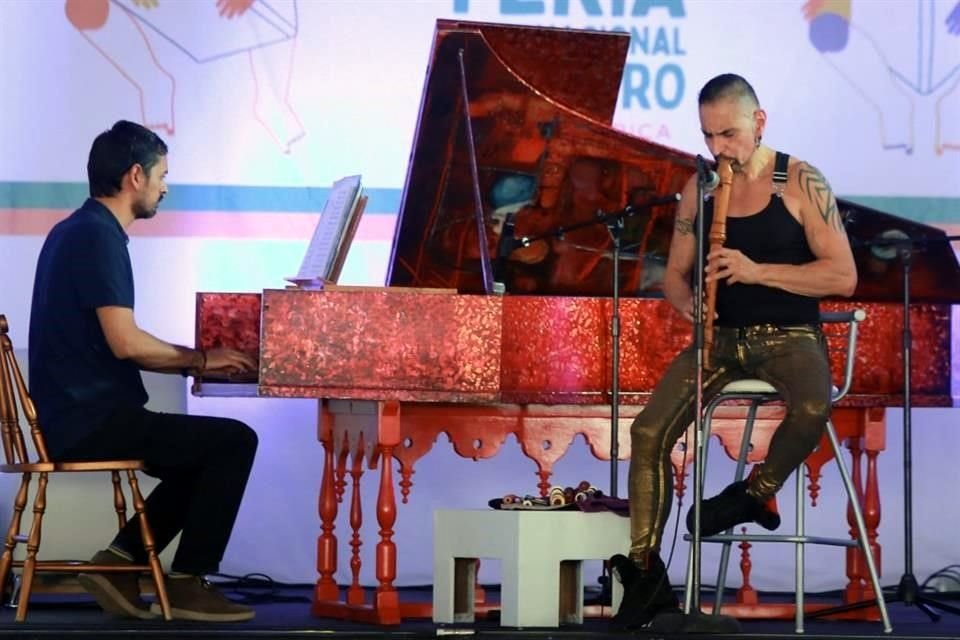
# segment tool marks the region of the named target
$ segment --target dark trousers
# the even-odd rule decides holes
[[[806,325],[788,327],[759,325],[745,328],[716,328],[713,352],[715,368],[704,372],[704,405],[727,384],[737,379],[754,378],[764,380],[777,389],[786,404],[786,414],[771,440],[766,460],[753,477],[748,491],[758,497],[771,496],[816,447],[823,433],[831,409],[831,379],[825,339],[818,326]],[[691,346],[677,356],[655,388],[650,400],[631,426],[631,458],[628,483],[631,518],[631,556],[639,560],[652,551],[658,551],[673,497],[673,478],[670,455],[678,439],[695,418],[696,350]]]
[[[197,575],[217,573],[229,539],[249,476],[258,442],[256,433],[242,422],[227,418],[155,413],[142,408],[119,409],[94,433],[57,458],[63,460],[143,459],[147,474],[161,480],[146,500],[147,519],[154,533],[158,554],[181,532],[181,539],[171,567],[173,571]],[[131,554],[137,562],[146,562],[138,518],[131,518],[112,543]]]

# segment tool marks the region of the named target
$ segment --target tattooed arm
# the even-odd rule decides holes
[[[681,200],[678,205],[668,258],[664,276],[664,293],[666,298],[675,309],[689,321],[693,322],[693,293],[690,282],[690,276],[695,266],[696,246],[694,231],[694,224],[696,213],[696,174],[688,180],[683,190]]]
[[[849,242],[845,232],[834,195],[827,181],[819,170],[805,162],[795,162],[790,166],[787,190],[791,200],[798,203],[800,221],[815,261],[802,265],[758,265],[758,283],[776,287],[798,294],[817,297],[832,295],[849,296],[854,292],[857,281],[856,268]]]

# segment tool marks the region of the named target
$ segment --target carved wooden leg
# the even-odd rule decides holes
[[[334,475],[334,458],[332,428],[332,420],[322,400],[321,399],[318,420],[318,437],[324,449],[324,461],[319,502],[319,514],[321,522],[321,534],[318,538],[317,549],[317,568],[319,577],[315,586],[314,602],[324,601],[335,602],[339,600],[339,590],[334,578],[337,568],[337,539],[334,532],[338,508]]]
[[[882,575],[882,549],[878,541],[878,529],[881,518],[881,506],[877,464],[878,451],[868,449],[866,453],[867,465],[867,474],[865,496],[863,508],[863,512],[869,545],[875,561],[878,574]],[[871,583],[865,574],[864,579],[865,588],[864,593],[864,599],[870,599],[875,598]]]
[[[759,602],[758,593],[751,583],[752,562],[750,552],[752,545],[746,541],[741,541],[738,546],[741,551],[741,559],[740,566],[742,577],[742,586],[736,591],[736,602],[739,604],[752,605],[756,606]],[[741,532],[746,533],[747,527],[741,527]]]
[[[345,477],[348,466],[348,459],[350,452],[349,447],[345,446],[337,453],[334,480],[336,491],[336,499],[338,503],[342,503],[344,493],[346,484]]]
[[[874,407],[866,411],[863,416],[864,448],[866,455],[866,485],[864,494],[863,515],[869,543],[878,574],[882,576],[882,548],[878,541],[878,531],[881,520],[881,505],[880,484],[878,474],[878,455],[885,449],[886,427],[886,413],[883,407]],[[869,580],[865,575],[864,579],[867,586],[866,597],[871,598],[875,597]]]
[[[393,585],[396,575],[396,567],[397,561],[396,546],[392,539],[394,532],[393,527],[396,520],[397,510],[393,485],[393,446],[387,445],[380,448],[380,479],[377,509],[380,539],[376,549],[376,573],[379,584],[376,591],[375,604],[379,620],[382,624],[400,624],[400,613],[398,595]]]
[[[847,445],[851,452],[853,467],[852,479],[860,499],[868,540],[878,572],[882,575],[881,563],[882,549],[877,540],[881,514],[881,505],[877,464],[877,456],[885,447],[885,412],[882,407],[838,412],[847,420],[855,420],[856,424],[849,433],[855,433],[858,437],[848,437]],[[870,582],[865,559],[859,548],[847,548],[847,575],[852,579],[845,589],[844,598],[848,603],[876,598]],[[856,533],[852,510],[848,508],[847,514],[852,538]],[[866,452],[866,477],[864,482],[862,462]]]
[[[13,561],[13,555],[20,532],[22,517],[26,504],[31,477],[31,473],[24,473],[21,478],[21,482],[14,503],[14,510],[5,540],[3,553],[0,557],[0,598],[3,594],[3,589],[9,576]]]
[[[401,488],[401,500],[403,504],[407,504],[413,483],[412,481],[412,477],[415,472],[411,464],[407,464],[402,461],[399,464],[399,470],[401,478],[399,484]]]
[[[360,548],[362,544],[360,531],[363,522],[360,488],[363,471],[362,439],[354,453],[350,472],[352,480],[352,489],[350,515],[350,523],[352,531],[352,535],[350,544],[352,548],[350,564],[352,575],[352,581],[347,594],[347,603],[351,605],[364,605],[364,591],[360,584],[359,577],[362,564],[360,554]]]
[[[149,563],[158,601],[165,621],[171,621],[173,618],[165,586],[163,570],[158,558],[154,538],[147,519],[145,502],[139,487],[135,471],[128,469],[127,474],[131,490],[134,509],[136,516],[139,520],[142,541]],[[123,498],[123,494],[117,483],[114,490],[119,494],[119,505],[123,505],[122,511],[125,520],[126,507]],[[119,472],[112,472],[114,479],[119,480]],[[118,513],[122,512],[118,506]]]
[[[844,591],[844,601],[849,602],[857,602],[866,599],[866,567],[863,555],[858,547],[846,547],[846,572],[848,579],[848,583]],[[851,463],[851,479],[863,509],[863,501],[862,452],[859,438],[849,438],[846,445],[850,451]],[[857,539],[856,524],[851,506],[848,503],[847,514],[847,522],[850,527],[849,532],[852,539]]]
[[[15,621],[20,622],[25,621],[39,547],[42,536],[42,522],[45,511],[46,501],[46,490],[48,479],[48,473],[39,473],[37,494],[34,503],[34,514],[31,529],[27,543],[27,551],[23,566],[20,598],[16,612]]]
[[[541,497],[549,497],[550,481],[552,474],[552,468],[545,468],[547,469],[542,468],[536,472],[540,480],[537,484],[538,488],[539,488]]]
[[[479,573],[482,562],[482,559],[477,559],[476,562],[474,586],[474,603],[477,604],[482,605],[486,604],[486,593],[479,580]]]
[[[118,530],[122,530],[127,523],[125,498],[122,489],[120,475],[118,471],[111,471],[111,479],[113,487],[114,497],[114,506],[118,519]]]

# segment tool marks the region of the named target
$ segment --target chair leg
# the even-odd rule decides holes
[[[744,426],[735,472],[735,482],[741,481],[744,477],[747,459],[749,455],[753,429],[758,408],[760,404],[760,400],[753,400],[750,404]],[[722,602],[725,592],[725,584],[728,571],[732,542],[723,542],[721,552],[721,557],[718,569],[716,599],[713,612],[716,616],[721,613]],[[733,532],[733,528],[725,532],[729,534]]]
[[[114,507],[117,514],[118,522],[118,530],[122,530],[127,525],[126,508],[126,503],[122,489],[120,475],[118,471],[115,470],[111,472],[111,479],[113,487],[114,497]]]
[[[872,552],[870,548],[858,493],[853,484],[842,456],[842,451],[832,421],[827,420],[827,433],[831,446],[856,522],[859,547],[864,555],[885,632],[890,633],[892,629],[876,566]]]
[[[804,632],[805,602],[805,542],[795,542],[795,632],[799,634]],[[806,464],[802,464],[795,470],[796,482],[796,506],[795,510],[796,526],[796,534],[801,540],[805,535],[805,487],[803,470]]]
[[[702,424],[702,432],[699,436],[700,440],[699,450],[695,450],[693,481],[701,486],[699,492],[702,500],[703,481],[706,473],[705,463],[707,458],[706,454],[711,430],[711,421],[714,405],[710,404],[705,412]],[[692,539],[688,549],[688,557],[684,596],[683,613],[690,614],[693,606],[694,550],[694,545]],[[692,508],[697,508],[697,504],[692,504]]]
[[[136,516],[139,520],[143,545],[147,554],[157,598],[165,621],[169,621],[173,619],[165,586],[164,574],[156,552],[155,543],[152,532],[149,526],[145,509],[145,502],[141,493],[134,470],[127,471]]]
[[[26,617],[36,565],[39,548],[42,536],[42,522],[46,505],[46,490],[48,479],[48,474],[44,472],[39,474],[37,493],[34,501],[33,520],[27,543],[27,551],[23,566],[20,597],[15,616],[15,621],[24,622]]]
[[[0,596],[7,580],[11,575],[11,571],[13,563],[13,558],[20,534],[23,513],[25,509],[31,478],[31,473],[24,473],[21,478],[21,482],[14,501],[14,509],[4,544],[4,551],[0,559]]]

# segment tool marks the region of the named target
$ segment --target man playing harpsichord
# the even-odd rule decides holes
[[[55,461],[129,459],[144,460],[146,473],[161,480],[146,500],[146,515],[159,553],[179,534],[180,539],[166,586],[174,618],[213,622],[243,621],[255,617],[251,607],[232,602],[203,578],[218,571],[238,511],[257,448],[257,434],[247,425],[228,418],[160,413],[145,409],[147,398],[140,371],[145,369],[164,373],[239,372],[253,370],[256,363],[247,355],[228,348],[201,350],[170,344],[139,328],[134,317],[134,283],[126,230],[137,220],[152,219],[166,193],[167,146],[154,132],[134,122],[120,121],[96,137],[90,151],[87,168],[91,197],[77,210],[53,227],[40,251],[35,278],[29,336],[30,386],[50,455]],[[79,580],[106,612],[123,617],[146,619],[159,616],[159,604],[150,605],[141,599],[138,576],[135,572],[83,573]],[[124,525],[108,547],[95,554],[90,562],[100,565],[145,564],[147,555],[138,517]]]

